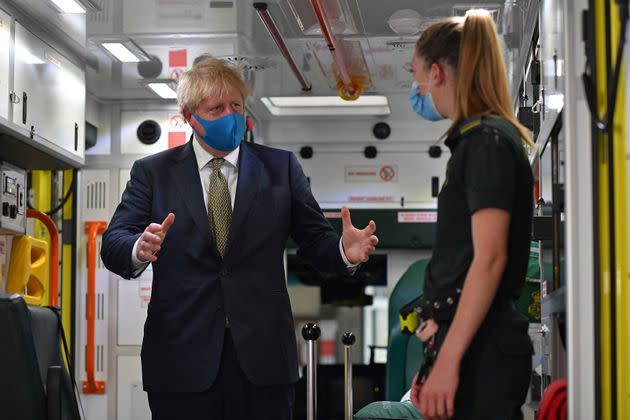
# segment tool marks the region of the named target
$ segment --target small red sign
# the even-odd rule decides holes
[[[380,172],[380,176],[383,181],[386,182],[392,181],[396,176],[396,172],[395,168],[390,165],[386,165],[381,167]]]
[[[398,223],[437,223],[437,211],[402,211],[398,213]]]
[[[169,51],[169,67],[187,67],[187,49],[175,49]]]
[[[186,133],[184,132],[169,132],[168,135],[168,149],[172,148],[177,147],[186,143]]]
[[[349,202],[394,202],[395,200],[393,196],[349,196],[348,199]]]
[[[180,129],[184,128],[185,120],[183,116],[179,114],[175,114],[170,117],[169,121],[171,129]]]
[[[185,68],[173,68],[170,72],[170,78],[176,81],[179,81],[179,79],[184,72],[185,72]]]

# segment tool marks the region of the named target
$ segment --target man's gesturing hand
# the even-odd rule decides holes
[[[165,237],[168,230],[174,222],[175,218],[174,213],[169,213],[161,224],[151,223],[140,236],[136,250],[136,257],[142,262],[155,262],[157,258],[155,254],[161,249],[161,245]]]
[[[363,229],[358,229],[354,227],[351,221],[349,209],[345,206],[341,209],[343,229],[342,240],[345,254],[348,261],[353,264],[357,264],[367,261],[371,253],[374,252],[375,248],[378,243],[378,239],[374,234],[376,230],[375,222],[371,220],[367,226]]]

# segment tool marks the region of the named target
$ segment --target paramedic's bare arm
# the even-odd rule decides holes
[[[414,380],[411,399],[423,414],[433,415],[446,412],[448,416],[454,416],[454,400],[459,378],[459,369],[462,358],[485,317],[497,292],[507,261],[507,251],[508,233],[511,215],[508,211],[495,208],[483,208],[472,214],[472,235],[474,256],[466,278],[455,316],[436,360],[435,365],[424,385],[416,385]]]

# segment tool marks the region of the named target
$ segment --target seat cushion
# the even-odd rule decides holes
[[[422,417],[410,401],[399,402],[389,401],[378,401],[370,404],[361,409],[352,417],[356,420],[366,420],[397,419],[422,419]]]

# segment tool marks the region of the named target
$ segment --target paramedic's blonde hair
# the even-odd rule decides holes
[[[195,112],[197,107],[203,99],[209,96],[215,96],[222,97],[232,89],[236,88],[241,94],[243,101],[245,101],[248,95],[248,90],[240,75],[239,70],[224,60],[210,57],[201,60],[194,65],[180,77],[177,90],[177,98],[178,104],[181,109],[186,109],[191,112]]]
[[[494,21],[488,13],[473,10],[468,12],[465,19],[451,18],[435,24],[423,32],[416,45],[416,55],[423,58],[428,66],[439,61],[444,61],[456,70],[455,109],[449,133],[459,121],[478,115],[498,115],[507,120],[517,129],[523,142],[529,146],[533,146],[528,130],[515,119],[509,91],[505,67]]]

